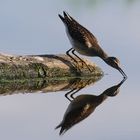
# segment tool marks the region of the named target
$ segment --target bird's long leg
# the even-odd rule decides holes
[[[68,53],[74,49],[72,48],[67,51],[66,52],[66,53],[77,65],[78,62]]]
[[[78,63],[70,54],[70,50],[71,51],[75,49],[71,48],[67,51],[66,50],[66,54],[76,63],[75,67],[79,70],[78,71],[82,72],[81,71],[79,68]]]
[[[75,56],[81,61],[82,65],[85,65],[88,69],[91,73],[92,72],[91,68],[87,65],[85,61],[80,58],[76,53],[75,55],[75,49],[73,49],[72,52],[73,55]]]

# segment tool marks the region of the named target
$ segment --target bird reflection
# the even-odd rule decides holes
[[[123,84],[125,80],[124,78],[121,82],[116,85],[113,86],[105,90],[104,92],[97,96],[96,95],[92,95],[88,94],[80,95],[74,98],[73,95],[74,94],[78,91],[79,91],[79,89],[75,91],[71,94],[71,97],[74,99],[69,101],[71,101],[71,102],[68,107],[65,113],[62,121],[56,128],[56,129],[61,127],[59,135],[63,134],[73,126],[86,118],[95,110],[97,106],[101,104],[107,97],[111,97],[115,96],[119,93],[119,89],[122,84]],[[67,95],[66,97],[68,98]]]
[[[92,81],[92,84],[96,83],[91,80],[93,79],[88,79],[85,81],[81,80],[83,79],[78,78],[77,80],[72,83],[71,82],[71,87],[72,87],[70,91],[65,94],[65,97],[70,101],[72,101],[74,99],[73,95],[81,90],[87,86],[91,84]],[[69,96],[70,94],[70,97],[73,99],[71,99],[67,96]],[[96,81],[97,83],[97,80]]]

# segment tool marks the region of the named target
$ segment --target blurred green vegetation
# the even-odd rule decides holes
[[[75,6],[81,6],[81,5],[85,6],[96,7],[98,5],[105,3],[111,3],[109,2],[114,3],[112,2],[116,3],[117,3],[117,2],[121,4],[125,4],[128,5],[133,4],[137,2],[140,2],[140,0],[116,0],[118,1],[114,0],[68,0],[66,1]]]

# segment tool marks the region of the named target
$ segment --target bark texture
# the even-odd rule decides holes
[[[84,59],[83,59],[90,68],[91,70],[92,68],[92,72],[89,71],[85,65],[82,65],[80,61],[76,58],[75,58],[78,62],[78,64],[76,64],[66,55],[61,54],[55,55],[42,55],[18,56],[12,55],[0,54],[0,80],[6,80],[21,79],[25,79],[44,78],[68,77],[87,76],[102,76],[103,74],[103,72],[96,64]],[[80,71],[76,68],[79,67]]]

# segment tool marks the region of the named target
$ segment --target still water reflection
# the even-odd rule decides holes
[[[84,94],[77,96],[74,99],[73,95],[80,90],[78,87],[78,90],[74,89],[75,90],[70,90],[73,92],[69,92],[67,93],[71,93],[71,98],[74,100],[69,99],[67,96],[69,94],[66,94],[66,98],[67,97],[71,102],[68,107],[65,113],[62,121],[56,128],[56,129],[60,127],[60,135],[64,133],[71,128],[71,127],[80,122],[86,118],[92,113],[95,111],[96,107],[100,105],[105,100],[109,97],[113,97],[117,95],[119,93],[119,89],[122,84],[123,84],[126,79],[123,79],[121,82],[105,90],[104,92],[97,96],[97,95],[88,94]]]
[[[72,91],[76,89],[76,90],[80,90],[85,87],[91,85],[92,85],[96,82],[102,78],[102,76],[95,76],[93,77],[84,77],[62,78],[39,79],[21,80],[2,81],[0,81],[0,95],[9,95],[21,93],[47,93],[52,92],[65,91],[73,89],[72,90]]]
[[[127,79],[124,79],[120,82],[108,88],[99,95],[89,94],[83,94],[76,96],[76,93],[85,88],[86,87],[90,86],[93,88],[95,88],[94,84],[102,78],[103,77],[94,76],[96,77],[84,77],[86,78],[81,77],[77,78],[59,79],[48,79],[50,80],[43,79],[20,81],[2,82],[1,80],[0,85],[0,94],[3,95],[11,95],[21,93],[46,93],[62,91],[66,92],[65,95],[66,98],[63,98],[63,100],[67,99],[70,103],[67,108],[62,121],[56,128],[60,128],[60,130],[59,135],[63,134],[72,127],[86,118],[95,111],[96,107],[103,103],[108,97],[112,97],[116,96],[119,92],[120,87],[124,82]]]

